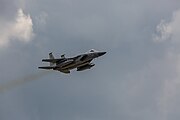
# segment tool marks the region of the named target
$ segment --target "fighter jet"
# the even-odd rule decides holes
[[[71,57],[67,58],[66,59],[65,54],[61,55],[61,58],[54,58],[53,54],[51,53],[53,52],[49,53],[49,59],[42,59],[42,62],[49,62],[50,64],[50,66],[38,67],[40,69],[50,69],[59,71],[63,73],[67,73],[66,74],[70,73],[70,70],[75,69],[76,67],[77,71],[82,71],[88,69],[89,69],[95,65],[96,64],[91,63],[92,60],[101,56],[107,53],[105,52],[100,52],[93,49],[92,49],[86,53],[78,55],[74,57]]]

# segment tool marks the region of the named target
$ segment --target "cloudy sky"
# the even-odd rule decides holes
[[[180,120],[180,20],[180,0],[50,0],[0,0],[0,120],[57,120],[61,119],[66,120],[160,120]],[[38,66],[47,65],[41,63],[41,59],[48,57],[48,52],[53,52],[56,57],[60,57],[61,53],[69,57],[87,51],[92,48],[102,51],[107,51],[107,54],[100,58],[93,61],[96,65],[90,70],[79,72],[73,71],[68,75],[57,72],[46,72],[37,69]]]

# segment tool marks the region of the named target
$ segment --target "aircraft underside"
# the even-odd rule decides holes
[[[70,73],[70,70],[77,68],[80,68],[89,64],[91,64],[89,63],[93,60],[91,60],[87,61],[78,63],[74,62],[69,64],[67,64],[54,70],[57,70],[64,73]]]

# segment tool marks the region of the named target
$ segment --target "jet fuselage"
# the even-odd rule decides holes
[[[57,70],[64,73],[70,73],[70,70],[77,68],[77,71],[81,71],[87,69],[89,69],[95,65],[92,63],[90,63],[92,60],[105,54],[107,52],[100,52],[93,50],[91,50],[87,53],[83,53],[85,54],[78,55],[74,57],[69,58],[65,58],[63,54],[63,58],[58,59],[54,59],[53,55],[52,54],[52,53],[49,54],[50,58],[51,59],[43,59],[42,61],[46,62],[50,62],[50,66],[44,67],[38,67],[41,69],[50,69]]]

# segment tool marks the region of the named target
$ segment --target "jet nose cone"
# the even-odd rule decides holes
[[[98,56],[101,56],[107,53],[105,52],[100,52],[99,51]]]

